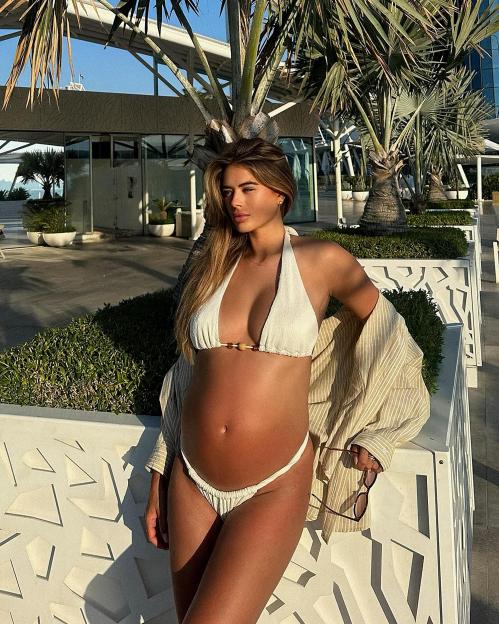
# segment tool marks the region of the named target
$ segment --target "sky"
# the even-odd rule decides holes
[[[142,94],[153,95],[154,84],[152,74],[138,60],[125,50],[109,47],[105,48],[103,44],[90,43],[71,38],[72,55],[75,75],[74,80],[79,82],[79,75],[84,76],[81,80],[86,91]],[[224,41],[226,36],[225,14],[220,15],[220,2],[215,0],[199,0],[199,15],[197,16],[191,11],[188,16],[195,32]],[[0,42],[0,84],[5,85],[11,69],[18,37]],[[60,88],[65,88],[71,79],[67,55],[66,39],[64,39],[63,52],[63,64],[61,74]],[[16,165],[0,165],[0,188],[6,188],[5,180],[11,180],[15,172]],[[17,85],[25,87],[29,86],[29,67],[21,75]],[[169,88],[159,80],[158,91],[159,95],[173,95]],[[161,66],[160,72],[173,83],[176,83],[165,67]],[[151,17],[155,14],[154,3],[150,2]],[[178,27],[178,21],[172,19],[168,23]],[[0,30],[0,35],[9,34],[10,30]],[[17,143],[10,143],[9,148],[15,147]],[[152,57],[144,57],[150,64]],[[31,149],[40,148],[34,145]]]

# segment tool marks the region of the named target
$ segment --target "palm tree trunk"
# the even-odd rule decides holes
[[[408,229],[404,206],[397,187],[397,174],[403,164],[398,151],[392,149],[387,154],[384,150],[380,153],[371,153],[372,176],[373,182],[369,197],[365,206],[363,215],[359,221],[359,226],[373,234],[384,234],[392,232],[402,232]]]
[[[444,191],[444,187],[442,181],[442,171],[443,170],[431,167],[430,174],[429,194],[428,197],[429,201],[447,201],[447,197]]]

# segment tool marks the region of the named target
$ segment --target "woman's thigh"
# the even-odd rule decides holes
[[[174,460],[170,477],[168,490],[167,513],[169,540],[170,565],[176,610],[178,619],[181,623],[195,594],[223,522],[219,516],[200,492],[188,474],[182,461],[177,455]]]
[[[257,492],[253,497],[236,507],[228,514],[222,527],[195,596],[185,617],[184,624],[255,624],[284,573],[298,544],[304,527],[311,489],[313,460],[313,445],[310,440],[299,461],[284,474]]]

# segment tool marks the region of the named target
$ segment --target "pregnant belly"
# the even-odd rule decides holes
[[[192,380],[183,402],[181,425],[181,442],[183,451],[189,461],[202,478],[221,490],[239,489],[260,481],[287,463],[298,449],[308,429],[309,421],[307,400],[310,375],[310,361],[305,358],[294,358],[254,352],[221,353],[217,349],[198,353]],[[243,356],[260,356],[258,360]]]

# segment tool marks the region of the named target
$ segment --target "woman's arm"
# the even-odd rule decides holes
[[[357,259],[340,245],[332,241],[319,241],[320,263],[326,286],[330,297],[334,297],[355,314],[364,325],[376,305],[380,294],[378,288],[374,285]],[[362,470],[369,469],[379,473],[384,469],[380,462],[372,451],[358,444],[352,444],[350,448],[354,453],[354,464],[357,469]]]
[[[362,266],[354,256],[334,241],[319,241],[318,251],[321,270],[329,296],[338,300],[356,315],[362,323],[366,321],[376,304],[379,296],[379,290],[370,279]]]

